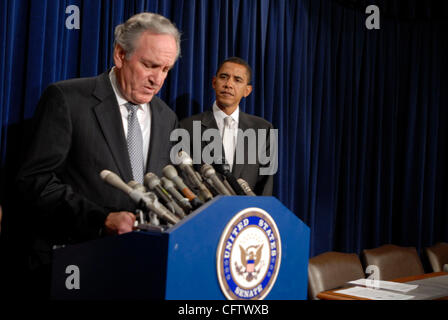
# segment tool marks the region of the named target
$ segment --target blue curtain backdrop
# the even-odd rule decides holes
[[[448,241],[448,128],[448,64],[448,38],[443,32],[447,27],[448,6],[446,1],[268,0],[116,0],[112,1],[52,0],[2,0],[0,4],[0,84],[1,202],[6,203],[11,199],[8,195],[21,150],[27,144],[22,130],[32,116],[41,93],[49,83],[75,77],[94,76],[112,67],[113,27],[140,11],[157,12],[171,19],[183,33],[182,56],[170,74],[160,95],[181,118],[209,109],[215,97],[210,83],[219,61],[234,55],[244,57],[254,69],[254,92],[241,106],[246,112],[264,117],[279,129],[279,169],[275,181],[275,195],[311,228],[311,255],[331,250],[357,252],[386,243],[416,246],[419,250],[438,241]],[[381,30],[367,30],[365,8],[370,4],[377,4],[381,11]],[[80,30],[68,30],[64,24],[68,16],[65,11],[70,4],[80,8]],[[6,212],[2,236],[8,234]]]

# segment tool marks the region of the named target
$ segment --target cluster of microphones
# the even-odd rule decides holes
[[[175,166],[169,165],[163,168],[163,177],[159,178],[156,174],[149,172],[144,177],[144,185],[135,181],[124,182],[118,175],[108,170],[104,170],[99,174],[104,181],[124,192],[138,205],[136,224],[137,229],[152,230],[163,230],[174,225],[192,212],[217,195],[244,195],[255,196],[247,182],[242,179],[237,179],[232,175],[228,164],[203,164],[198,171],[194,168],[192,159],[185,151],[179,151],[177,162],[181,172],[180,176]]]

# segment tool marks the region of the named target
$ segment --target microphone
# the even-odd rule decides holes
[[[133,180],[132,180],[127,183],[128,187],[129,186],[133,189],[138,190],[144,193],[148,192],[147,191],[145,187],[146,186],[144,186],[138,182],[137,182]]]
[[[177,187],[186,198],[188,198],[194,208],[196,208],[200,207],[203,203],[185,184],[181,178],[178,175],[177,171],[173,165],[168,165],[164,167],[162,171],[166,178],[167,178],[174,182]]]
[[[145,224],[145,219],[143,211],[139,209],[137,209],[135,213],[137,217],[136,221],[135,222],[135,227]],[[130,181],[126,184],[133,189],[138,190],[144,193],[148,192],[147,191],[145,187],[141,184],[133,180]]]
[[[216,172],[211,165],[207,164],[204,164],[200,169],[201,174],[207,179],[211,180],[213,186],[219,194],[226,195],[231,195],[231,193],[225,186],[216,174]]]
[[[175,198],[179,203],[187,212],[191,210],[193,208],[187,198],[183,197],[177,190],[175,187],[175,185],[172,181],[165,177],[163,177],[160,179],[165,190],[167,190],[171,195],[171,196]]]
[[[102,180],[129,195],[132,200],[139,205],[143,206],[147,209],[155,213],[159,217],[167,221],[167,222],[175,224],[180,221],[177,217],[172,215],[157,199],[156,195],[152,192],[144,193],[139,190],[133,189],[129,186],[116,174],[108,170],[103,170],[100,174]]]
[[[211,193],[200,179],[200,177],[193,168],[192,164],[192,160],[188,154],[184,151],[179,151],[178,156],[178,162],[181,169],[187,176],[192,184],[199,189],[200,196],[205,202],[213,198],[213,196]]]
[[[177,216],[181,219],[185,217],[185,213],[183,209],[178,205],[167,191],[163,187],[158,176],[153,173],[147,173],[144,178],[144,182],[147,187],[151,190],[155,192],[158,197],[162,199],[172,212],[175,212]]]
[[[245,192],[237,181],[237,180],[230,171],[230,168],[228,164],[224,162],[223,164],[213,164],[213,166],[217,172],[223,175],[231,186],[237,195],[246,195],[246,193]]]
[[[223,183],[226,187],[231,193],[233,195],[237,195],[235,191],[234,191],[230,185],[227,180],[225,180],[224,178]]]
[[[146,220],[144,217],[144,213],[139,208],[136,212],[136,215],[138,215],[140,220],[140,224],[136,225],[137,229],[141,230],[154,231],[154,230],[159,231],[163,231],[163,229],[160,225],[159,219],[158,219],[156,214],[150,211],[146,213]],[[128,187],[129,186],[133,189],[139,190],[140,191],[144,193],[148,192],[145,186],[133,180],[132,180],[127,183]]]
[[[242,178],[238,178],[237,181],[240,185],[246,194],[247,195],[252,196],[256,196],[256,195],[251,189],[248,183],[243,179]]]
[[[209,190],[210,190],[214,197],[215,196],[220,195],[220,194],[214,186],[212,181],[210,180],[212,179],[208,179],[204,177],[203,178],[204,183]]]

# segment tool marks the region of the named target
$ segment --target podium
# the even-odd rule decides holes
[[[266,299],[279,300],[303,300],[307,298],[308,265],[310,229],[278,200],[274,197],[218,196],[205,204],[175,225],[163,232],[138,231],[116,236],[107,237],[54,250],[52,270],[52,298],[58,300],[156,299],[179,300],[221,300],[229,297],[232,285],[239,286],[244,289],[237,289],[240,299],[249,299],[269,285],[270,289],[257,297]],[[266,218],[253,217],[253,210],[266,213],[275,221],[274,226],[264,223]],[[248,289],[249,284],[264,280],[256,289]],[[271,255],[262,261],[263,252]],[[259,245],[253,241],[269,241]]]

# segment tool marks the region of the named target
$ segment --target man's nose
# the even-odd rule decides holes
[[[227,78],[224,84],[226,88],[231,88],[233,87],[233,83],[231,79],[229,78],[228,80]]]
[[[163,82],[164,78],[164,73],[161,71],[163,70],[152,70],[154,71],[150,73],[149,77],[149,81],[153,84],[157,86],[161,86]]]

